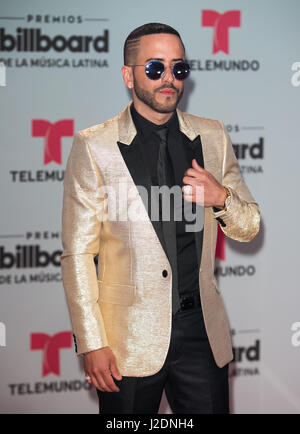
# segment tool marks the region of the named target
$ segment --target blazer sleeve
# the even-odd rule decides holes
[[[94,258],[99,252],[100,235],[103,219],[104,200],[101,194],[102,178],[93,160],[89,146],[81,132],[75,134],[65,171],[63,199],[62,222],[62,241],[63,251],[61,257],[62,278],[72,325],[75,342],[77,349],[77,355],[104,347],[108,345],[103,320],[98,302],[99,292],[98,288],[97,275]]]
[[[235,240],[242,242],[250,241],[256,236],[259,231],[260,225],[260,213],[258,204],[255,201],[241,175],[239,164],[235,155],[227,129],[222,122],[220,122],[223,132],[224,147],[223,154],[222,179],[222,184],[230,189],[231,197],[231,201],[226,211],[222,210],[217,212],[213,212],[214,216],[219,222],[221,228],[225,235]]]

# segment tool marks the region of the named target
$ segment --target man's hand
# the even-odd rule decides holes
[[[119,372],[116,362],[116,359],[110,347],[104,347],[97,350],[85,354],[84,359],[84,369],[86,376],[92,377],[91,378],[90,382],[98,389],[104,392],[119,392],[119,389],[114,382],[113,377],[118,380],[123,379]]]
[[[181,187],[184,194],[184,199],[191,202],[195,202],[202,206],[209,207],[223,208],[225,203],[226,195],[226,190],[214,177],[211,173],[207,171],[200,167],[194,158],[192,162],[192,167],[187,170],[183,179],[183,183],[187,185]],[[204,204],[203,202],[203,198],[201,194],[197,198],[196,190],[198,186],[203,187],[204,197]],[[185,189],[187,186],[191,186],[192,188]]]

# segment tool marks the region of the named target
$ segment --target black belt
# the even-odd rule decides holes
[[[179,312],[190,309],[192,309],[197,307],[201,307],[201,304],[199,290],[193,292],[184,294],[181,296],[180,297],[180,307],[178,311]]]

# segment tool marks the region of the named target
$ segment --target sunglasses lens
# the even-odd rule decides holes
[[[148,78],[152,80],[156,80],[160,79],[164,71],[164,67],[163,63],[157,61],[153,61],[153,62],[148,63],[145,68],[145,71]]]
[[[173,68],[173,72],[175,79],[179,80],[183,80],[187,78],[190,72],[190,67],[188,63],[184,62],[179,62],[175,64]]]

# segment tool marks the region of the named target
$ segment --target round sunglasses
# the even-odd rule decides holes
[[[163,63],[159,61],[152,61],[144,65],[129,65],[132,66],[145,66],[145,73],[148,78],[152,80],[158,80],[163,77],[165,71],[165,67]],[[172,73],[175,79],[180,81],[185,80],[188,76],[190,72],[190,65],[186,62],[181,61],[174,64],[172,69]]]

